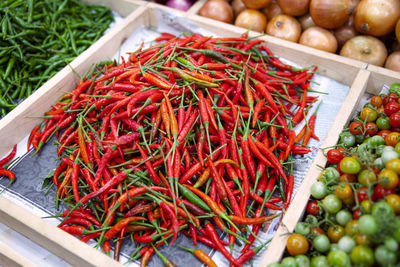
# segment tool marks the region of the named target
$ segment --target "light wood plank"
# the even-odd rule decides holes
[[[29,211],[0,196],[0,217],[2,222],[11,228],[37,243],[56,255],[75,266],[110,266],[119,267],[123,266],[101,252],[80,241],[73,236],[61,230],[33,214]]]
[[[260,266],[266,266],[271,263],[279,261],[284,251],[288,234],[293,232],[295,226],[302,216],[310,195],[310,187],[316,180],[321,170],[318,166],[324,166],[326,163],[326,158],[323,154],[322,150],[319,150],[314,161],[313,162],[298,191],[294,197],[292,203],[289,207],[264,255]],[[365,92],[370,74],[371,73],[365,70],[360,70],[357,75],[346,98],[341,107],[329,131],[329,133],[320,147],[329,147],[336,144],[340,133],[345,125],[349,122],[361,97]]]
[[[198,14],[198,13],[203,5],[208,1],[206,0],[198,0],[200,1],[196,1],[189,9],[188,11],[187,9],[187,15],[190,16],[197,14]]]
[[[368,84],[367,88],[367,92],[373,94],[378,94],[381,90],[383,85],[385,85],[389,86],[394,83],[400,83],[400,72],[398,72],[387,69],[373,65],[369,64],[367,68],[371,72],[371,76],[372,76]]]
[[[27,267],[38,267],[38,265],[28,259],[16,251],[5,243],[1,241],[0,242],[0,265],[10,267],[22,267],[20,266]]]
[[[148,2],[146,1],[134,0],[80,0],[83,2],[91,4],[98,4],[106,6],[117,12],[120,15],[124,17],[128,16],[133,11],[140,6],[144,6],[148,4]]]

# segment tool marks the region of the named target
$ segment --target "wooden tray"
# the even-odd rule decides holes
[[[111,7],[116,11],[121,10],[127,15],[123,21],[72,62],[69,67],[65,68],[0,121],[0,135],[3,141],[0,145],[0,157],[5,155],[9,151],[13,144],[18,142],[27,135],[30,131],[41,119],[27,118],[45,112],[56,99],[61,95],[60,88],[65,91],[72,90],[79,80],[71,69],[80,74],[85,73],[92,63],[107,59],[113,56],[124,41],[128,37],[141,25],[150,26],[157,25],[155,9],[172,10],[166,7],[146,2],[131,0],[108,1],[104,0],[88,0],[87,2],[102,3]],[[400,74],[340,56],[306,47],[269,36],[261,37],[275,54],[279,55],[302,66],[317,65],[322,74],[352,87],[344,102],[322,147],[326,147],[336,143],[341,130],[353,114],[356,105],[365,92],[375,93],[385,84],[389,84],[400,80]],[[123,266],[112,259],[24,209],[0,195],[0,221],[19,232],[58,256],[76,266]],[[319,171],[316,165],[324,165],[327,161],[320,150],[315,159],[298,192],[292,202],[263,258],[261,266],[278,261],[284,250],[287,233],[292,232],[296,223],[301,217],[310,194],[310,186],[316,179]],[[187,12],[181,12],[174,10],[174,12],[185,17],[190,21],[220,36],[238,36],[243,33],[244,29],[220,22],[195,15],[198,4]],[[253,32],[249,32],[249,36],[256,36],[260,34]],[[8,250],[0,246],[0,254]]]

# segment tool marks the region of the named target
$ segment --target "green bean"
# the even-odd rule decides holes
[[[49,79],[90,46],[103,34],[113,20],[112,12],[109,8],[99,5],[90,5],[77,0],[0,0],[0,26],[1,30],[0,37],[0,66],[1,116],[3,116],[15,106],[11,103],[18,103],[19,99],[27,97]]]

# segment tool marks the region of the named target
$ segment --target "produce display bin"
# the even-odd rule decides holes
[[[101,3],[126,16],[126,18],[67,66],[34,93],[0,121],[0,135],[3,141],[0,145],[0,157],[4,156],[12,146],[29,134],[31,130],[41,119],[30,118],[44,113],[59,97],[63,91],[72,91],[79,80],[75,73],[84,74],[93,63],[108,59],[116,53],[121,45],[139,26],[152,27],[158,24],[155,14],[155,10],[163,10],[176,13],[191,22],[219,36],[240,36],[245,30],[238,27],[195,15],[202,1],[196,4],[185,13],[152,3],[131,0],[105,1],[90,0],[84,2]],[[354,113],[355,108],[365,92],[374,93],[384,85],[389,85],[400,80],[400,73],[369,65],[365,63],[303,46],[269,36],[261,36],[273,53],[302,66],[317,65],[321,74],[349,86],[350,90],[344,101],[338,114],[333,120],[333,124],[321,147],[328,147],[336,144],[341,131],[348,122]],[[0,221],[66,261],[76,266],[122,266],[121,264],[42,219],[0,195]],[[317,179],[319,171],[318,166],[325,166],[326,160],[320,149],[297,193],[282,220],[259,266],[265,266],[269,263],[278,261],[283,253],[285,247],[287,234],[292,232],[296,223],[300,220],[310,195],[311,184]],[[18,251],[14,251],[0,242],[0,264],[28,265],[29,259],[18,257]],[[249,37],[259,36],[258,33],[249,31]]]

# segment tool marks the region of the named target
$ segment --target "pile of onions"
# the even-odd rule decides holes
[[[214,19],[220,21],[228,23],[232,23],[234,18],[233,11],[232,7],[229,4],[229,3],[223,0],[211,0],[207,2],[206,2],[200,10],[199,13],[202,16]]]
[[[393,52],[387,59],[385,64],[385,68],[400,72],[400,51],[395,51],[397,52]]]
[[[355,11],[355,26],[358,31],[362,33],[371,35],[376,36],[382,36],[388,34],[393,31],[397,21],[400,16],[400,0],[362,0],[358,5]]]
[[[295,42],[297,42],[300,36],[301,32],[301,26],[300,24],[294,17],[286,15],[279,15],[275,17],[270,21],[269,21],[266,29],[266,33],[273,36],[290,41]]]
[[[321,27],[329,29],[334,29],[344,24],[349,18],[352,12],[352,0],[311,0],[310,5],[310,14],[315,24]]]
[[[310,47],[329,52],[334,53],[336,52],[338,45],[335,36],[329,31],[325,29],[318,26],[314,26],[309,28],[303,32],[300,38],[299,43]]]
[[[277,0],[277,2],[281,9],[284,13],[285,14],[293,16],[299,16],[303,15],[308,12],[310,0]]]
[[[383,66],[385,62],[387,55],[387,50],[384,44],[378,39],[374,37],[370,36],[361,35],[353,38],[347,41],[342,48],[339,55],[362,61],[371,64],[379,66]]]
[[[243,11],[237,16],[234,24],[237,26],[255,31],[260,32],[264,32],[265,29],[267,24],[267,20],[264,14],[259,11],[252,9],[247,9]]]
[[[245,29],[267,34],[278,38],[308,46],[317,49],[337,54],[391,69],[397,70],[399,65],[400,41],[400,0],[208,0],[201,10],[200,15],[236,25]]]

